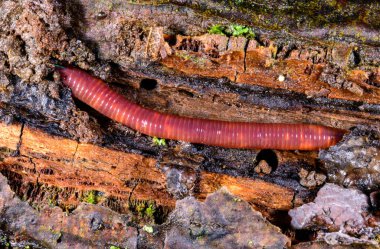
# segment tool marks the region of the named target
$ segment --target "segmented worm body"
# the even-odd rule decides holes
[[[162,138],[186,141],[188,142],[232,148],[272,149],[287,150],[314,150],[329,147],[336,144],[341,139],[345,132],[344,130],[323,126],[307,124],[289,124],[267,123],[235,122],[231,122],[184,117],[162,113],[142,107],[128,100],[124,97],[110,88],[101,80],[92,76],[81,70],[69,67],[58,69],[65,84],[71,88],[74,96],[106,116],[144,134],[155,136]]]

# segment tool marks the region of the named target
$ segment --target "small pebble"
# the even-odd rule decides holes
[[[270,174],[272,170],[272,169],[265,160],[261,160],[258,164],[254,169],[255,172],[259,174]]]
[[[280,76],[279,74],[278,81],[283,82],[285,81],[285,76],[281,74]]]
[[[105,12],[101,11],[100,12],[96,14],[95,18],[98,20],[99,20],[103,19],[107,17],[107,14]]]

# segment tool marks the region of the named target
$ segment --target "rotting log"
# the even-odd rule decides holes
[[[346,78],[351,84],[345,87],[332,86],[322,80],[320,76],[328,65],[329,59],[344,67],[348,67],[350,63],[350,57],[358,48],[351,45],[336,45],[328,47],[316,46],[306,50],[302,48],[284,48],[280,51],[279,45],[269,40],[267,46],[262,46],[255,40],[248,40],[243,37],[232,37],[228,39],[221,35],[205,35],[201,36],[189,37],[176,36],[177,43],[172,47],[174,52],[162,61],[163,65],[176,69],[190,75],[198,74],[209,77],[227,77],[233,82],[247,84],[259,85],[272,88],[286,89],[294,92],[303,93],[311,97],[320,97],[325,96],[331,98],[358,101],[364,101],[368,103],[378,103],[380,98],[380,89],[374,85],[369,84],[368,77],[371,73],[376,73],[377,68],[367,69],[351,69],[345,72]],[[215,56],[201,56],[208,53],[215,53]],[[278,80],[280,75],[285,76],[283,81]]]
[[[118,151],[90,144],[79,143],[73,140],[49,135],[39,130],[25,126],[22,130],[20,125],[6,125],[1,123],[0,136],[2,140],[0,147],[6,149],[19,152],[14,155],[9,155],[3,158],[1,164],[1,172],[7,176],[12,183],[12,177],[19,177],[23,185],[34,184],[43,184],[60,188],[73,189],[79,192],[94,190],[102,192],[109,198],[117,198],[127,209],[129,202],[136,200],[155,201],[157,204],[171,209],[175,204],[175,200],[166,189],[167,176],[156,167],[156,159],[135,154]],[[196,185],[192,187],[198,190],[194,193],[200,200],[223,186],[240,198],[261,207],[265,210],[288,210],[293,207],[295,201],[302,204],[302,199],[295,196],[295,192],[288,188],[273,183],[269,183],[265,181],[208,172],[200,172]],[[69,205],[70,197],[62,201],[62,206]]]

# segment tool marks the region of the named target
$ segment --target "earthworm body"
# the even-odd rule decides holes
[[[70,67],[57,68],[64,82],[71,89],[74,96],[109,118],[121,123],[144,134],[164,138],[229,148],[273,149],[286,150],[315,150],[329,147],[336,144],[343,136],[346,131],[324,126],[306,124],[253,123],[249,122],[231,122],[184,117],[162,113],[142,107],[128,100],[118,93],[114,91],[101,80],[92,76],[81,70]]]

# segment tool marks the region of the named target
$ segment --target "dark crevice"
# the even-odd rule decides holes
[[[227,38],[226,47],[224,48],[226,52],[228,49],[229,44],[230,40],[230,37]]]
[[[367,84],[377,87],[380,87],[380,82],[376,82],[376,74],[372,72],[369,76],[367,82]]]
[[[191,92],[187,90],[181,89],[179,89],[178,92],[179,94],[187,97],[193,98],[195,96],[194,93]]]
[[[16,40],[20,41],[20,53],[21,57],[26,57],[27,55],[26,48],[26,44],[25,42],[20,35],[17,35],[16,38]]]
[[[20,154],[20,149],[22,144],[22,140],[23,132],[25,124],[23,123],[21,123],[20,135],[19,136],[19,141],[17,145],[16,151],[13,151],[15,152],[11,155],[14,156],[19,156]]]
[[[244,62],[243,68],[243,72],[246,72],[246,61],[247,51],[249,43],[249,40],[247,39],[245,44],[244,47],[244,57],[243,64]],[[235,83],[236,81],[236,76],[235,78]],[[237,73],[236,74],[237,76]]]
[[[237,82],[237,78],[239,73],[237,72],[239,71],[235,71],[234,80],[234,82]],[[244,66],[245,66],[245,65],[244,64]]]
[[[272,150],[268,149],[264,149],[259,152],[256,158],[256,160],[258,163],[263,160],[266,161],[268,165],[272,168],[272,172],[276,170],[278,166],[278,159],[276,153]]]
[[[204,51],[204,45],[201,41],[190,38],[186,38],[181,41],[181,42],[177,47],[178,50],[182,50],[195,52]]]
[[[147,90],[152,90],[156,88],[157,86],[157,80],[153,79],[145,78],[140,81],[140,88]]]
[[[166,35],[164,38],[166,42],[169,42],[167,43],[171,46],[175,46],[177,42],[177,40],[176,35]]]
[[[297,244],[303,242],[312,241],[316,239],[317,234],[316,232],[311,230],[306,230],[307,229],[303,230],[295,230],[295,233],[294,244]]]
[[[352,52],[353,56],[353,60],[355,68],[357,66],[361,63],[361,59],[359,51],[354,49]]]

